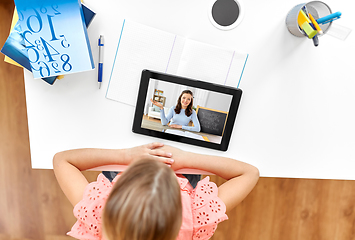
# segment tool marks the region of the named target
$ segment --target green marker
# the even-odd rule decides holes
[[[308,37],[308,38],[312,39],[317,33],[317,30],[314,30],[309,23],[305,22],[304,22],[301,27],[304,31]]]

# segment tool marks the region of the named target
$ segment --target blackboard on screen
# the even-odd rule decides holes
[[[206,108],[198,106],[196,110],[198,119],[200,124],[201,130],[200,132],[207,133],[220,136],[223,136],[224,131],[228,115],[228,112],[221,111],[208,108]]]

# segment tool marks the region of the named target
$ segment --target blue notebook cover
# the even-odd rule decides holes
[[[17,22],[13,30],[12,30],[3,47],[1,50],[2,53],[18,63],[25,68],[30,71],[32,71],[28,56],[25,42],[19,22]],[[82,6],[85,22],[87,28],[91,22],[96,14],[93,11],[83,4]],[[52,85],[55,82],[56,78],[55,76],[52,77],[42,78],[43,80]]]
[[[32,72],[35,78],[43,78],[60,75],[85,71],[94,69],[94,64],[82,9],[81,4],[79,0],[15,0],[15,3],[19,17],[19,23],[21,28]]]
[[[82,4],[82,9],[85,21],[85,24],[87,28],[88,28],[88,27],[92,21],[94,17],[97,14],[89,8],[83,3]]]

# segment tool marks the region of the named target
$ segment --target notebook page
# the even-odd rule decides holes
[[[125,20],[122,29],[122,33],[119,42],[107,92],[106,97],[129,105],[135,106],[139,87],[142,70],[147,69],[165,73],[168,69],[172,73],[176,72],[175,55],[179,57],[181,53],[176,52],[175,48],[180,50],[183,43],[182,38],[171,33],[163,31],[131,21]]]
[[[189,39],[185,41],[184,49],[180,60],[180,64],[177,73],[177,75],[196,79],[228,86],[237,87],[247,58],[247,54],[237,52],[233,50],[225,49]]]
[[[187,38],[185,38],[181,36],[176,36],[176,37],[169,61],[169,63],[166,69],[165,73],[176,75],[177,72],[179,67],[181,56],[182,55],[186,39]]]

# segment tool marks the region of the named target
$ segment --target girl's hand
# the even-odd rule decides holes
[[[174,159],[174,163],[171,166],[172,170],[176,171],[183,168],[186,168],[186,163],[187,161],[191,161],[191,159],[189,156],[189,152],[184,151],[180,149],[167,145],[165,145],[160,149],[166,152],[172,153],[172,158]]]
[[[182,129],[182,125],[172,124],[169,125],[171,128]]]
[[[153,104],[154,105],[160,108],[161,109],[163,109],[163,105],[160,103],[156,101],[153,101],[151,98],[150,100]]]
[[[172,157],[172,153],[168,151],[161,149],[164,145],[163,143],[154,142],[149,144],[139,146],[127,149],[127,153],[126,157],[129,164],[135,161],[143,159],[150,159],[162,162],[166,164],[170,165],[175,161],[170,157]]]

